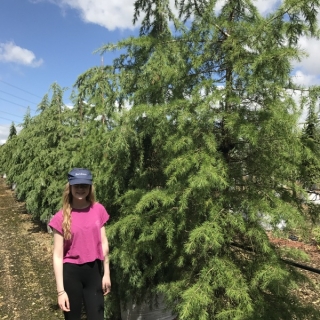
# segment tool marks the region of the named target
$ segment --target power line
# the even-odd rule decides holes
[[[2,119],[10,121],[15,123],[15,121],[14,120],[2,117],[0,117],[0,119]]]
[[[29,94],[39,98],[41,99],[43,98],[30,92],[25,90],[13,85],[2,80],[0,80],[0,82],[5,83],[7,85],[22,91]]]
[[[17,96],[4,91],[0,90],[0,92],[2,92],[13,97],[20,99],[33,104],[37,105],[38,103],[33,102],[23,98]]]
[[[28,109],[28,108],[33,111],[36,112],[38,111],[34,109],[29,108],[31,107],[26,107],[20,104],[15,103],[5,99],[1,98],[0,99],[1,100],[2,100],[18,106]]]
[[[5,113],[12,116],[22,118],[24,117],[17,115],[13,114],[3,111],[0,110],[0,112]]]

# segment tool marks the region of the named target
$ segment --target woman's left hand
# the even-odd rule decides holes
[[[106,275],[104,275],[102,279],[102,283],[103,295],[108,295],[106,294],[110,293],[111,289],[111,283],[110,276]]]

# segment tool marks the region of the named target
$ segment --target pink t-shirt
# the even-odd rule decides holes
[[[102,249],[101,236],[101,229],[108,220],[109,219],[109,215],[103,205],[99,203],[95,203],[91,206],[84,209],[72,209],[71,216],[71,240],[64,240],[64,248],[63,263],[68,262],[68,263],[81,264],[93,261],[97,259],[104,260]],[[49,224],[49,226],[56,230],[63,235],[62,225],[63,219],[63,213],[60,209],[52,218]]]

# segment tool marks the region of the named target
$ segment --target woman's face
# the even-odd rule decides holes
[[[84,184],[76,184],[71,186],[71,191],[73,198],[73,199],[78,200],[86,200],[86,197],[89,195],[90,191],[90,185]]]

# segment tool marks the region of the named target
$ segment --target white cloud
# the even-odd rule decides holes
[[[320,84],[320,80],[318,76],[314,74],[310,73],[307,74],[300,70],[299,71],[298,69],[292,77],[294,83],[298,85],[309,86],[318,85]]]
[[[308,56],[303,58],[301,61],[296,64],[297,67],[302,69],[304,72],[308,72],[312,75],[318,75],[320,74],[319,53],[320,41],[316,39],[312,39],[304,37],[302,37],[299,41],[300,48],[306,52],[307,52]]]
[[[18,46],[13,42],[8,42],[4,43],[0,43],[0,62],[8,62],[25,65],[27,66],[36,67],[40,66],[43,62],[43,60],[41,59],[36,59],[35,54],[31,51],[27,49],[22,48]]]
[[[103,1],[99,0],[46,0],[53,3],[54,3],[64,9],[69,7],[69,8],[77,10],[84,22],[97,24],[108,29],[109,30],[113,30],[117,28],[124,29],[133,29],[134,27],[132,22],[133,18],[134,8],[134,0],[107,0]]]
[[[265,15],[269,13],[277,7],[279,6],[282,1],[283,0],[256,0],[258,1],[254,1],[254,5],[258,8],[259,12],[263,15]]]
[[[11,124],[1,124],[0,127],[0,145],[5,144],[9,135],[10,129]],[[14,124],[18,135],[21,130],[22,130],[22,127],[16,124]]]
[[[255,3],[254,4],[262,15],[265,15],[269,13],[277,7],[278,7],[283,0],[257,0],[253,2]],[[216,4],[216,11],[219,12],[225,4],[226,2],[226,0],[218,0]]]
[[[0,125],[0,145],[4,144],[6,141],[9,135],[10,125]]]

